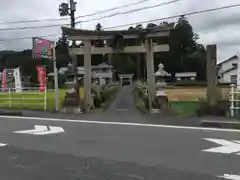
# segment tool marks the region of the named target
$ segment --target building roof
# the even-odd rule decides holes
[[[106,63],[102,63],[97,65],[92,65],[92,68],[113,68],[113,66]]]
[[[224,74],[232,71],[237,69],[237,66],[236,66],[234,67],[233,67],[225,71],[221,72],[221,74]]]
[[[239,56],[235,55],[231,57],[230,58],[219,63],[217,64],[220,65],[221,65],[227,62],[237,59],[238,57]]]
[[[113,67],[113,66],[106,63],[102,63],[97,65],[92,65],[91,67],[92,69],[103,68],[107,68],[112,69]],[[60,67],[59,72],[63,72],[68,70],[68,67]],[[77,69],[79,71],[84,71],[84,66],[78,66]]]

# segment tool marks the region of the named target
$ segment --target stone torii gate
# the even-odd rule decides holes
[[[118,75],[120,79],[121,88],[123,85],[123,79],[129,79],[131,85],[132,83],[133,74],[120,74]]]
[[[132,53],[146,53],[147,77],[149,100],[151,102],[154,100],[156,92],[154,70],[154,52],[164,52],[169,51],[169,44],[159,44],[153,43],[152,38],[158,38],[168,37],[169,33],[172,28],[174,24],[170,24],[162,27],[148,29],[138,30],[99,31],[95,31],[79,29],[75,29],[66,27],[62,27],[63,33],[67,35],[69,41],[70,40],[83,41],[84,46],[76,47],[69,49],[70,56],[84,55],[84,70],[85,68],[84,77],[84,104],[87,111],[90,109],[91,105],[91,77],[91,54],[102,54],[125,53],[129,54]],[[123,40],[127,39],[139,39],[143,41],[142,45],[134,46],[124,46]],[[91,46],[91,41],[97,41],[95,40],[112,41],[113,43],[104,47],[99,47]],[[153,103],[149,103],[151,110],[151,104]]]

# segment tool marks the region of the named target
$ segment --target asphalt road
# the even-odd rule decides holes
[[[26,180],[31,179],[123,179],[166,179],[175,180],[184,179],[188,180],[201,179],[221,179],[216,177],[225,174],[238,174],[240,171],[240,156],[236,153],[226,154],[207,152],[201,151],[205,149],[217,147],[218,145],[203,138],[212,138],[230,140],[240,140],[240,132],[217,131],[213,130],[176,128],[165,126],[142,126],[131,124],[102,124],[98,122],[89,121],[65,121],[49,120],[18,119],[0,118],[0,143],[4,143],[9,144],[0,148],[0,173],[1,179],[22,179]],[[65,132],[45,135],[21,134],[14,133],[14,131],[33,129],[34,125],[42,125],[62,127]]]
[[[81,180],[151,180],[155,179],[160,180],[216,180],[225,174],[240,175],[240,131],[235,130],[213,129],[196,127],[174,126],[147,124],[150,122],[138,113],[133,106],[133,101],[130,96],[131,87],[125,87],[107,112],[102,115],[92,117],[82,116],[83,119],[71,119],[12,117],[6,117],[0,116],[0,179],[13,180]],[[203,150],[219,147],[220,145],[204,138],[219,140],[228,142],[227,147],[221,149],[221,151],[228,151],[228,154],[216,152],[207,152]],[[33,130],[37,124],[39,129],[22,133],[23,130]],[[49,134],[54,131],[57,134]],[[234,145],[228,144],[232,142]]]

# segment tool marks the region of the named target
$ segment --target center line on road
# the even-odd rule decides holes
[[[97,124],[116,125],[127,126],[146,127],[166,128],[179,129],[198,130],[208,131],[212,131],[231,132],[240,132],[240,130],[236,129],[227,129],[211,128],[199,127],[183,126],[165,125],[154,124],[150,124],[132,123],[114,122],[99,121],[85,120],[76,120],[66,119],[50,118],[32,117],[14,116],[0,116],[0,118],[13,119],[18,120],[16,119],[29,120],[47,121],[60,122],[78,123]]]

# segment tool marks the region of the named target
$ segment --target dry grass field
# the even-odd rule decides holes
[[[197,87],[199,88],[194,87],[190,88],[192,87],[181,88],[183,87],[179,87],[175,88],[170,88],[165,90],[165,92],[167,95],[170,101],[197,101],[200,99],[206,99],[206,88],[204,87]],[[230,88],[226,87],[219,87],[218,90],[222,98],[228,98],[229,94]]]

